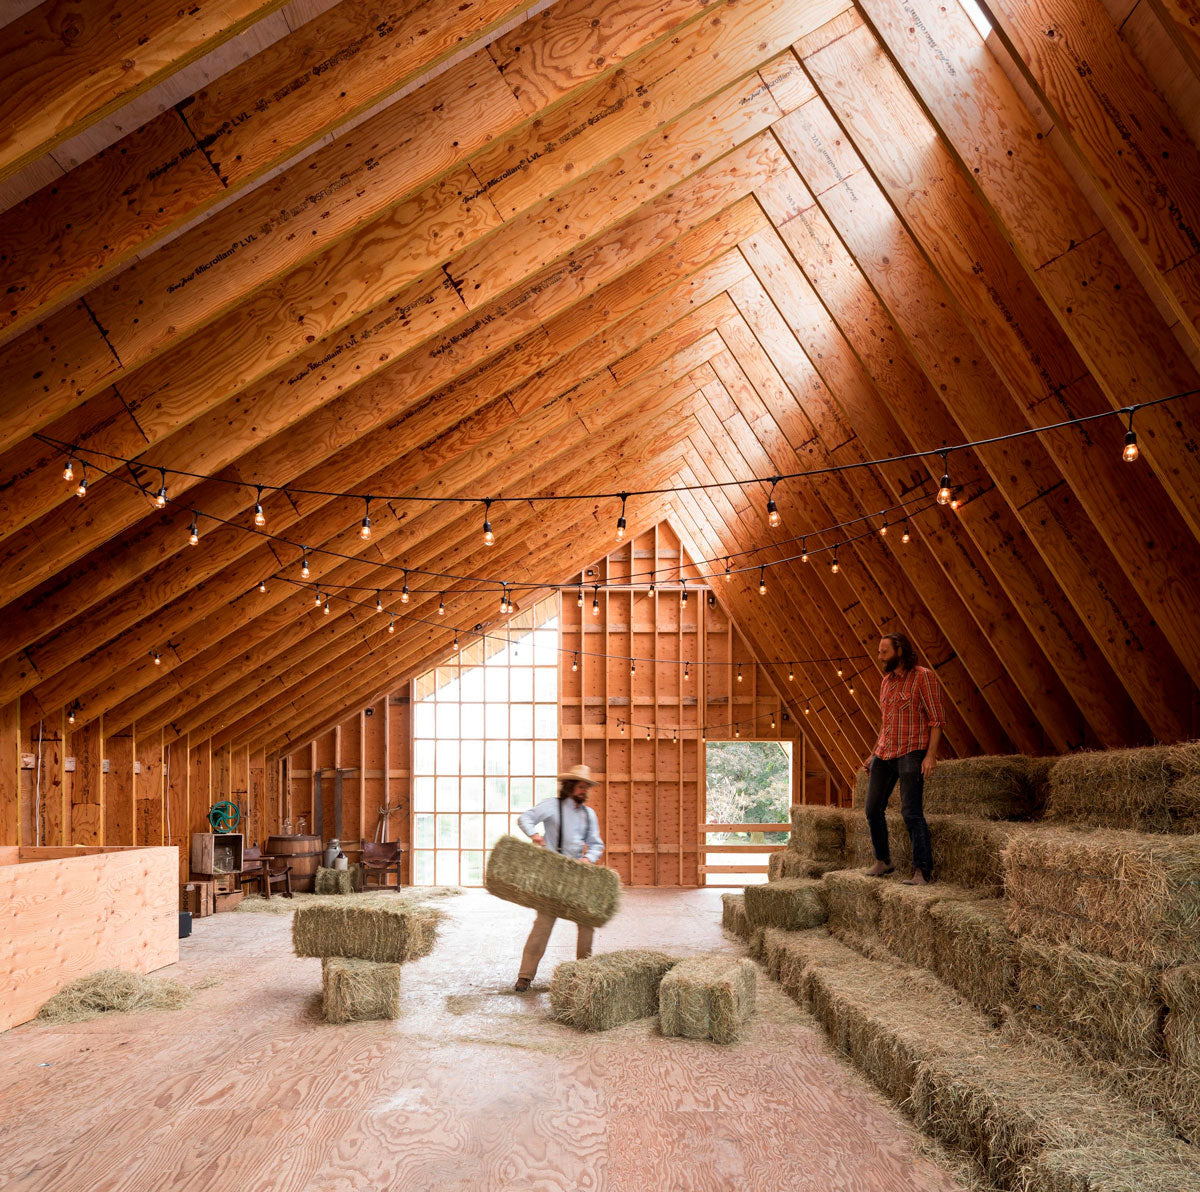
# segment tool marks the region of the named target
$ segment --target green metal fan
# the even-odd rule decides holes
[[[217,833],[227,833],[234,832],[240,823],[241,815],[240,809],[237,804],[229,801],[220,801],[213,805],[207,815],[207,819],[213,831]]]

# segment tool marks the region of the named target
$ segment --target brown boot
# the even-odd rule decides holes
[[[884,877],[894,872],[894,867],[889,863],[877,861],[871,867],[864,871],[864,875],[870,877]]]
[[[930,881],[920,870],[915,870],[912,877],[903,880],[902,884],[910,886],[922,886],[930,883]]]
[[[517,980],[514,986],[514,991],[518,993],[523,993],[529,991],[531,984],[531,979],[521,977]]]

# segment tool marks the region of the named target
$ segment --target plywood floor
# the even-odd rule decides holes
[[[228,913],[201,921],[168,974],[194,984],[215,979],[185,1012],[121,1016],[65,1027],[22,1026],[0,1037],[0,1186],[8,1192],[550,1192],[575,1189],[610,1192],[953,1192],[955,1180],[914,1151],[914,1136],[897,1113],[826,1049],[820,1035],[772,982],[760,981],[761,1014],[745,1043],[731,1049],[658,1037],[648,1022],[589,1037],[548,1021],[547,982],[554,963],[573,954],[573,926],[559,923],[531,996],[510,993],[531,913],[473,892],[442,902],[451,915],[434,955],[405,969],[405,1015],[396,1022],[331,1027],[319,1019],[319,962],[290,955],[290,917]],[[682,951],[737,948],[719,930],[720,904],[715,891],[628,891],[620,915],[597,936],[597,947],[660,946]]]

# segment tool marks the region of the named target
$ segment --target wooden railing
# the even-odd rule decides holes
[[[745,883],[731,882],[710,882],[706,880],[708,874],[753,875],[768,873],[767,858],[773,852],[784,851],[787,843],[709,843],[708,836],[712,834],[736,832],[759,832],[790,833],[791,823],[706,823],[701,825],[699,846],[702,857],[699,872],[704,885],[740,885]],[[745,854],[763,858],[761,864],[707,864],[705,858],[710,854]]]

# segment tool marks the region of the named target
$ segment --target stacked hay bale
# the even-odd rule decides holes
[[[1046,803],[1049,773],[1053,759],[1014,755],[989,755],[941,761],[924,783],[924,805],[927,813],[952,815],[963,814],[990,820],[1024,820],[1036,818]],[[865,808],[869,780],[867,774],[860,770],[856,779],[854,802],[856,808]]]
[[[825,887],[822,881],[807,879],[793,879],[747,887],[743,895],[746,918],[751,931],[758,928],[775,927],[792,931],[804,930],[825,923],[827,916]]]
[[[808,862],[839,866],[847,863],[847,847],[849,839],[849,826],[858,818],[850,808],[805,804],[792,809],[792,831],[789,841],[789,850]]]
[[[999,1019],[1016,994],[1016,944],[1007,927],[1005,903],[1000,899],[959,900],[946,898],[929,906],[932,940],[929,968],[944,982],[956,990],[970,1003],[994,1019]]]
[[[585,926],[597,927],[605,925],[617,910],[620,894],[620,882],[616,871],[570,858],[507,834],[497,842],[487,860],[484,883],[489,892],[503,900],[570,920]]]
[[[876,938],[879,933],[881,908],[880,901],[881,879],[867,877],[855,871],[834,871],[824,877],[830,931],[841,939],[857,944]]]
[[[692,1039],[708,1039],[726,1045],[737,1041],[755,1008],[756,979],[755,966],[748,960],[716,955],[692,957],[674,966],[663,979],[659,988],[659,1020],[663,1036],[679,1036]]]
[[[1193,833],[1200,831],[1200,741],[1182,745],[1075,753],[1057,759],[1050,771],[1046,819],[1061,822],[1146,832]]]
[[[362,870],[360,864],[353,864],[344,869],[318,867],[314,881],[314,893],[328,895],[344,895],[362,892]]]
[[[841,862],[831,861],[815,861],[790,848],[770,854],[768,861],[768,882],[800,878],[816,879],[833,869],[841,867]]]
[[[659,987],[665,975],[676,963],[675,959],[659,951],[647,950],[625,950],[562,963],[555,968],[550,987],[551,1012],[560,1021],[587,1031],[605,1031],[635,1020],[656,1015],[659,1010]]]
[[[931,968],[935,941],[936,927],[931,913],[934,906],[946,900],[965,901],[979,899],[978,892],[940,882],[930,885],[913,887],[891,880],[877,882],[877,896],[879,904],[879,936],[882,943],[892,954],[911,964]]]
[[[750,931],[745,909],[744,894],[732,893],[722,893],[722,927],[744,941],[748,941]]]
[[[381,901],[344,906],[317,904],[298,907],[292,919],[293,947],[297,956],[322,958],[323,1007],[327,1021],[339,1023],[372,1018],[395,1018],[399,1012],[400,973],[402,964],[428,954],[433,948],[441,913],[429,907]]]

